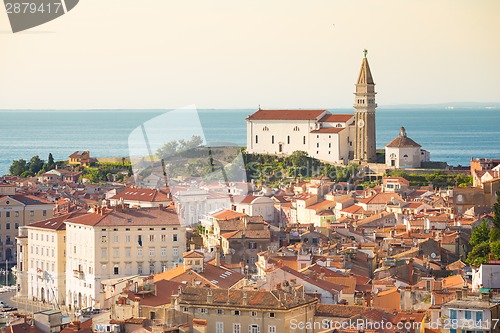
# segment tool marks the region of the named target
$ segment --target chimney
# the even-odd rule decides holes
[[[194,251],[195,250],[195,246],[197,246],[193,243],[191,243],[190,245],[189,243],[190,249],[190,250]]]
[[[462,291],[462,298],[465,299],[467,298],[468,294],[468,288],[467,286],[463,286]]]
[[[457,290],[456,293],[456,300],[461,300],[462,298],[462,292],[461,290]]]
[[[218,245],[216,246],[215,257],[215,265],[216,267],[220,267],[220,246]]]
[[[242,299],[242,303],[243,305],[247,305],[247,293],[245,290],[243,293]]]
[[[488,292],[482,292],[480,295],[480,299],[484,301],[489,301],[490,299],[490,293]]]
[[[159,204],[158,208],[160,209],[158,210],[163,210],[164,205],[163,204]]]
[[[213,294],[211,289],[209,288],[207,292],[207,303],[212,304],[213,302]]]
[[[408,265],[409,267],[409,278],[410,284],[413,284],[413,260],[414,262],[413,258],[410,258],[409,261]]]
[[[367,307],[371,307],[371,293],[372,292],[368,291],[365,293],[365,297],[366,305]]]
[[[490,262],[491,264],[494,259],[494,257],[493,253],[489,253],[488,256],[489,260],[489,264]]]

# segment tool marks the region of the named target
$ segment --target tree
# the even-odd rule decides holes
[[[32,157],[29,163],[29,170],[30,170],[32,174],[37,174],[42,168],[44,164],[44,161],[40,159],[38,155],[36,155]]]
[[[18,159],[20,160],[14,160],[11,165],[9,169],[10,174],[13,175],[19,176],[23,173],[28,170],[28,166],[26,160],[22,159]]]
[[[494,211],[493,224],[495,228],[500,229],[500,190],[496,192],[497,201],[494,205]]]
[[[480,225],[473,230],[475,231],[473,231],[469,242],[471,246],[475,247],[476,246],[489,241],[489,237],[490,229],[487,220],[483,219]]]
[[[484,242],[480,244],[475,246],[474,247],[468,254],[466,262],[470,264],[477,267],[484,263],[488,262],[489,258],[490,248],[490,243],[488,242]]]
[[[42,170],[42,171],[46,172],[51,170],[55,168],[55,162],[52,153],[49,153],[47,162],[43,165]]]
[[[307,152],[303,151],[294,151],[289,157],[290,162],[291,162],[294,167],[302,167],[307,166],[307,163],[309,159],[308,154]]]

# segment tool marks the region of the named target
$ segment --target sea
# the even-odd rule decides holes
[[[159,117],[168,114],[169,110],[0,110],[0,175],[7,174],[12,160],[21,159],[29,160],[33,155],[39,155],[41,159],[46,160],[49,153],[53,154],[55,160],[66,160],[71,153],[78,150],[89,150],[92,157],[130,157],[129,144],[129,137],[134,130],[145,130],[143,124],[152,123]],[[500,109],[479,107],[456,108],[442,107],[408,107],[404,108],[390,107],[379,107],[376,114],[377,148],[382,148],[398,135],[401,126],[405,126],[408,136],[418,143],[431,154],[431,160],[445,162],[454,166],[468,166],[471,157],[500,158]],[[186,127],[174,125],[190,135],[192,123],[199,127],[193,133],[203,133],[207,142],[223,142],[242,146],[246,146],[246,117],[254,112],[254,109],[202,109],[190,114],[188,118],[179,122],[187,123]],[[329,109],[333,113],[353,113],[353,109]],[[173,129],[165,128],[164,133],[169,132]]]

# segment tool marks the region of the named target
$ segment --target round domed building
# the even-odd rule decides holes
[[[399,136],[391,141],[390,143],[385,146],[385,157],[386,165],[393,168],[420,168],[422,163],[430,160],[430,153],[423,149],[422,150],[420,145],[407,136],[405,128],[401,126]]]

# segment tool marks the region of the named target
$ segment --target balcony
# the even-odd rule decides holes
[[[83,279],[83,273],[84,275],[83,271],[79,270],[73,270],[73,276],[78,279]]]

